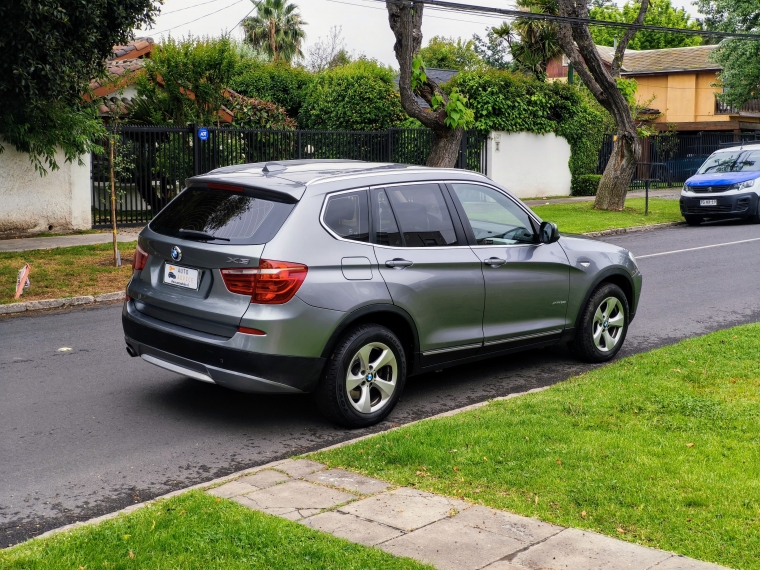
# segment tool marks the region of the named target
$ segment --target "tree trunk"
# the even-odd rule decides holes
[[[459,128],[454,130],[449,129],[445,131],[434,132],[433,146],[427,159],[426,166],[449,168],[455,167],[460,151],[463,134],[463,129]]]
[[[629,185],[634,175],[641,152],[641,144],[635,131],[632,133],[618,134],[614,144],[612,152],[600,182],[594,204],[594,209],[619,211],[623,209]]]

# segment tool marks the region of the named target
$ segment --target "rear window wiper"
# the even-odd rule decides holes
[[[186,237],[191,239],[204,240],[212,240],[231,241],[227,238],[225,238],[214,236],[214,235],[199,231],[184,229],[180,228],[179,231],[182,237]]]

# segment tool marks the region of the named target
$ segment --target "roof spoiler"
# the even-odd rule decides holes
[[[288,193],[252,185],[235,181],[230,181],[228,177],[212,177],[205,175],[201,177],[193,177],[186,180],[184,185],[188,188],[206,188],[245,195],[250,197],[291,204],[296,204],[299,200],[295,197]]]

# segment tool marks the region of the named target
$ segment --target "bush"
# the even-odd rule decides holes
[[[527,132],[537,134],[554,133],[565,138],[571,146],[570,170],[573,177],[594,173],[607,121],[604,113],[600,108],[589,103],[579,87],[559,82],[546,83],[518,74],[507,71],[494,70],[482,71],[462,72],[452,80],[451,87],[457,87],[469,100],[468,105],[475,113],[475,128],[484,133],[493,131],[516,132]]]
[[[585,175],[573,176],[571,187],[571,194],[574,196],[595,196],[597,192],[602,176],[597,174],[587,174]]]
[[[312,129],[369,131],[384,130],[397,125],[405,119],[406,115],[402,108],[399,95],[395,87],[392,69],[384,67],[373,61],[360,60],[350,64],[323,72],[316,76],[308,91],[298,119],[301,128]]]
[[[303,68],[293,67],[286,63],[268,63],[253,62],[244,64],[238,75],[230,81],[229,87],[235,91],[245,96],[271,102],[284,108],[289,117],[297,117],[301,109],[309,87],[313,80],[314,76]]]
[[[284,108],[273,103],[258,99],[239,96],[232,96],[229,100],[229,107],[234,115],[232,126],[241,128],[256,129],[291,130],[296,129],[296,121],[288,116]]]

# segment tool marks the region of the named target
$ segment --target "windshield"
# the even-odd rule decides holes
[[[760,150],[756,150],[743,153],[736,162],[731,171],[742,172],[760,171]]]
[[[697,172],[697,174],[701,174],[719,172],[729,172],[733,170],[733,166],[740,153],[736,151],[732,152],[717,152],[710,156],[700,168]]]

